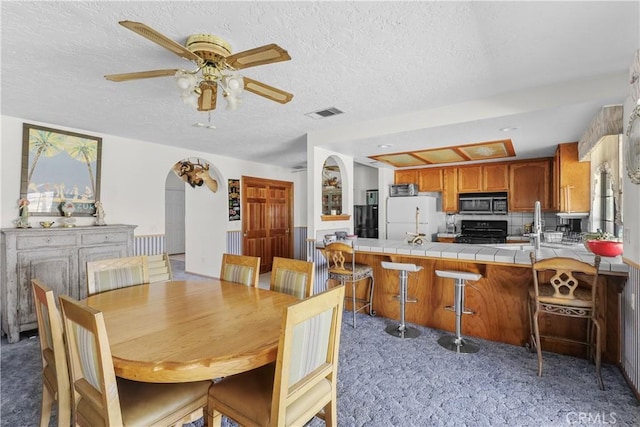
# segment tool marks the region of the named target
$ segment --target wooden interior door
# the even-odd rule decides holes
[[[293,254],[293,183],[289,182],[242,176],[242,197],[243,211],[242,220],[243,242],[243,255],[257,256],[261,258],[260,274],[271,271],[273,256],[292,258]]]

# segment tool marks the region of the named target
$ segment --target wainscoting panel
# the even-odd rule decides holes
[[[242,255],[242,243],[243,237],[241,231],[227,231],[227,245],[226,252],[232,254],[238,255]]]
[[[626,375],[635,388],[637,395],[640,395],[640,270],[633,265],[629,265],[629,276],[623,293],[622,316],[623,341],[622,364]]]
[[[307,241],[306,243],[307,235],[307,227],[294,227],[294,259],[305,260],[307,259]]]
[[[134,236],[134,255],[138,256],[143,255],[155,255],[162,254],[166,252],[165,240],[165,234],[158,234],[156,235],[140,235]]]

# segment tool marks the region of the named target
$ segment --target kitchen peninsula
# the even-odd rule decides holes
[[[530,248],[526,245],[481,245],[428,242],[421,246],[409,244],[403,241],[391,241],[379,239],[357,239],[355,243],[357,261],[373,266],[375,278],[374,308],[378,315],[390,319],[399,319],[398,278],[395,272],[381,268],[381,261],[412,263],[423,267],[422,271],[409,275],[408,295],[417,299],[417,303],[407,303],[406,308],[406,321],[445,331],[454,331],[455,313],[443,309],[454,302],[454,287],[450,280],[437,277],[434,270],[457,270],[482,274],[482,279],[476,282],[470,282],[465,294],[465,306],[474,311],[473,315],[464,315],[463,335],[521,346],[528,344],[530,335],[527,303],[529,287],[532,283]],[[603,326],[603,361],[610,363],[620,363],[619,295],[626,281],[628,266],[621,262],[620,257],[612,258],[603,257],[601,261],[598,292],[600,304],[599,311]],[[581,245],[572,246],[545,244],[535,253],[538,259],[554,257],[569,257],[593,263],[594,256]],[[542,330],[575,339],[586,330],[580,319],[555,320],[552,324],[547,318],[541,325]],[[573,344],[543,341],[543,349],[554,352],[584,357],[584,348]]]

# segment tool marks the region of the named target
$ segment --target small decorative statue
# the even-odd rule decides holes
[[[104,218],[106,215],[104,212],[104,210],[100,201],[96,201],[95,203],[95,207],[96,211],[94,215],[96,218],[95,226],[102,226],[106,225]]]
[[[25,198],[21,198],[18,203],[19,208],[20,212],[20,216],[15,225],[19,228],[30,228],[29,221],[29,209],[28,207],[30,202]]]

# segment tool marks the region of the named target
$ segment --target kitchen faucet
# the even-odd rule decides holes
[[[541,231],[541,206],[540,201],[536,201],[534,207],[534,218],[533,231],[530,235],[530,239],[532,244],[533,244],[536,251],[540,249]]]

